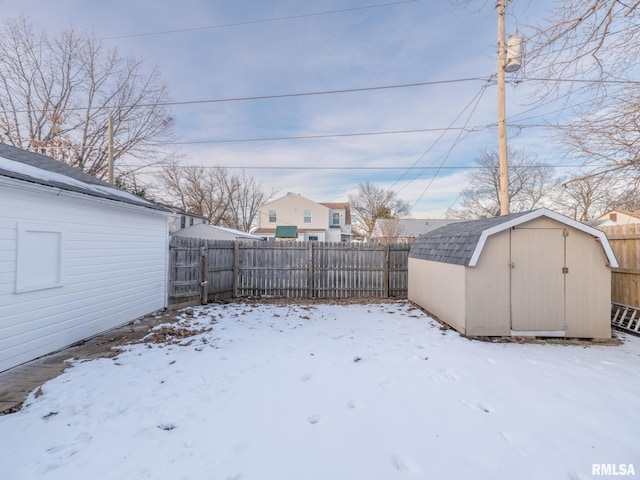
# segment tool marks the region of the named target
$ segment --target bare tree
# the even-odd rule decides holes
[[[638,110],[640,106],[640,91],[637,80],[637,68],[640,49],[640,2],[615,0],[556,0],[546,17],[536,25],[525,27],[523,33],[526,38],[526,74],[524,81],[534,79],[538,87],[534,95],[539,102],[547,102],[553,97],[564,100],[567,110],[574,114],[573,121],[558,130],[560,139],[566,146],[566,155],[582,157],[586,165],[593,165],[594,160],[599,160],[599,173],[626,171],[637,177],[637,166],[640,161],[638,153]],[[477,0],[449,0],[453,3],[494,8],[495,3]]]
[[[234,175],[230,178],[227,184],[227,192],[230,202],[230,220],[232,223],[230,227],[249,233],[254,226],[258,215],[260,206],[266,201],[267,195],[263,192],[261,183],[257,181],[254,177],[248,176],[244,170],[240,174]]]
[[[404,227],[400,224],[400,219],[396,218],[389,218],[385,219],[377,219],[381,221],[376,222],[376,230],[380,237],[380,242],[384,242],[389,243],[397,242],[398,238],[404,234]]]
[[[352,213],[354,229],[359,233],[368,237],[372,233],[376,220],[380,218],[400,218],[409,214],[410,208],[409,203],[399,198],[394,191],[384,189],[376,186],[370,182],[360,183],[356,193],[348,196]]]
[[[494,150],[483,150],[476,160],[476,167],[469,174],[470,184],[461,194],[462,198],[461,207],[449,209],[446,213],[446,217],[459,218],[480,218],[498,216],[500,212],[500,182],[499,178],[500,170],[498,153]],[[553,187],[554,183],[553,179],[554,169],[548,165],[538,162],[527,156],[521,151],[509,148],[510,169],[508,191],[511,212],[515,213],[532,209],[542,205]]]
[[[575,114],[574,120],[559,130],[568,154],[582,157],[589,165],[598,160],[600,173],[625,171],[637,177],[640,143],[638,132],[640,121],[640,89],[635,77],[640,47],[640,1],[625,2],[617,0],[559,0],[544,23],[535,26],[527,44],[527,76],[543,80],[538,98],[548,100],[548,94],[565,95],[567,104]],[[580,103],[571,102],[579,97]]]
[[[553,207],[560,212],[582,222],[592,220],[613,209],[636,210],[640,205],[640,188],[638,180],[631,180],[627,177],[615,176],[608,174],[588,174],[582,175],[578,174],[572,178],[566,178],[560,181],[556,190],[556,195]]]
[[[603,175],[597,176],[587,176],[581,179],[572,181],[571,180],[561,183],[558,190],[558,194],[554,203],[555,209],[568,216],[580,221],[588,221],[604,213],[611,202],[611,192],[609,182],[607,177]]]
[[[625,88],[591,105],[591,110],[578,115],[575,120],[560,128],[563,140],[567,146],[567,151],[582,157],[586,163],[601,165],[596,169],[601,173],[614,173],[621,174],[625,173],[637,179],[640,167],[640,90],[637,86]]]
[[[46,33],[37,33],[23,17],[4,21],[0,36],[0,142],[48,155],[100,178],[107,176],[108,116],[113,118],[114,158],[116,162],[126,157],[147,162],[157,161],[167,156],[155,145],[170,136],[173,120],[166,107],[167,91],[156,67],[146,74],[141,61],[121,58],[115,50],[108,50],[91,34],[81,34],[71,29],[50,38]]]
[[[237,229],[248,232],[256,220],[259,208],[267,197],[261,190],[261,184],[243,172],[239,175],[230,175],[228,171],[220,166],[211,169],[200,167],[183,167],[174,162],[163,167],[157,175],[158,183],[162,186],[166,196],[165,203],[176,204],[186,211],[207,217],[212,224]]]
[[[227,226],[230,208],[227,192],[227,171],[221,168],[207,169],[200,167],[182,167],[176,163],[164,166],[157,176],[168,198],[166,203],[178,203],[181,208],[190,212],[207,217],[212,224],[216,225]]]
[[[620,80],[624,73],[635,69],[640,39],[640,3],[636,1],[624,2],[617,0],[558,0],[544,22],[536,26],[528,42],[529,73],[539,73],[553,85],[557,85],[557,80],[568,79],[605,79],[615,75]],[[595,84],[600,89],[602,85]]]

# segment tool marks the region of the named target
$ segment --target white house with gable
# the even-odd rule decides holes
[[[51,158],[6,145],[0,144],[0,372],[166,307],[169,211]]]
[[[318,203],[298,194],[289,193],[285,196],[264,204],[259,211],[257,228],[252,233],[259,236],[279,240],[312,241],[327,242],[351,242],[351,217],[349,203]]]

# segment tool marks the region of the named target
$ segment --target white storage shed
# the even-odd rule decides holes
[[[168,212],[164,208],[140,198],[48,157],[0,144],[0,372],[130,321],[166,306],[168,242]]]
[[[480,220],[454,223],[420,236],[413,245],[409,255],[408,276],[408,298],[463,334],[470,336],[545,336],[587,338],[611,338],[611,268],[619,265],[604,233],[591,227],[543,208],[527,212]]]

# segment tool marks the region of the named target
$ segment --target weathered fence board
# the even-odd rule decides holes
[[[407,297],[407,265],[410,245],[301,242],[286,242],[219,241],[180,237],[172,237],[170,245],[169,289],[169,304],[198,303],[235,297],[268,297],[333,299],[357,297]]]
[[[640,224],[628,224],[626,225],[611,226],[599,228],[605,232],[621,268],[640,270]]]
[[[618,261],[620,268],[616,268],[612,269],[612,302],[627,305],[636,306],[640,307],[640,224],[629,224],[604,227],[599,227],[607,236]]]
[[[200,260],[200,239],[186,238],[182,239],[178,242],[174,242],[175,238],[170,242],[169,253],[169,277],[168,290],[169,304],[173,305],[187,303],[200,302],[200,273],[201,269]]]
[[[620,268],[616,269],[612,269],[612,289],[611,294],[612,298],[612,302],[619,303],[626,305],[636,306],[640,306],[640,270]]]

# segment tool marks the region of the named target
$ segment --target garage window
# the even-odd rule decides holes
[[[59,287],[63,285],[63,254],[64,240],[63,233],[59,228],[50,226],[18,224],[17,260],[16,283],[16,293]]]

